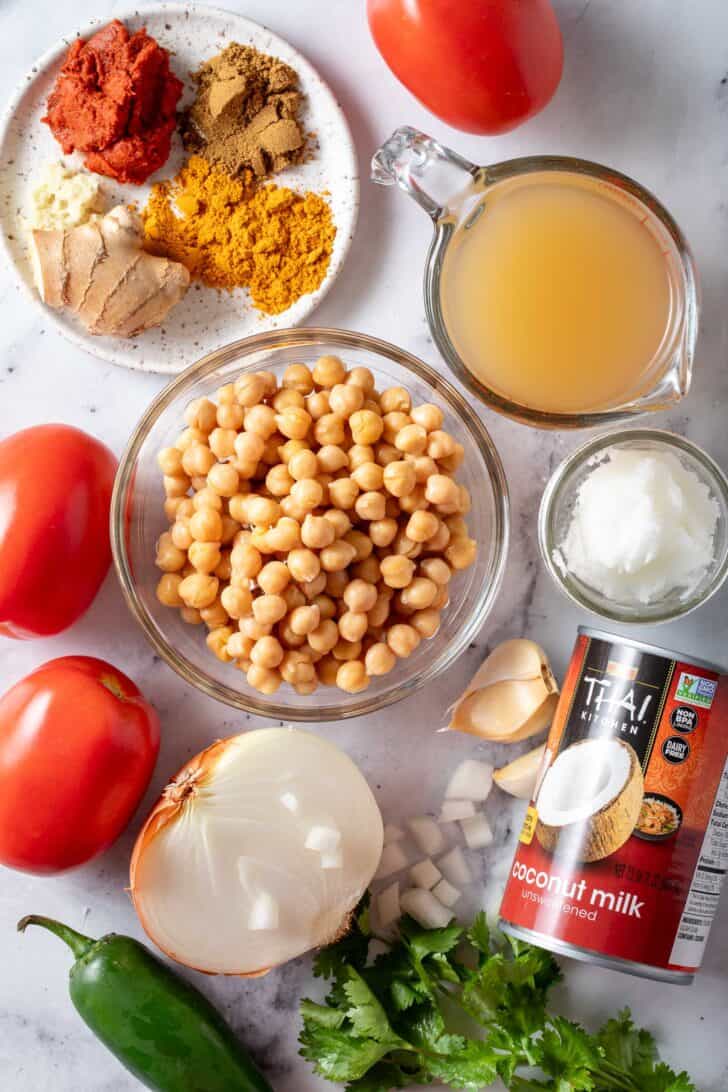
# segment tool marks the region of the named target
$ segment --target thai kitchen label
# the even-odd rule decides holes
[[[502,921],[601,955],[645,964],[668,971],[693,972],[699,967],[728,861],[728,679],[714,671],[618,640],[580,634],[571,660],[501,908]]]

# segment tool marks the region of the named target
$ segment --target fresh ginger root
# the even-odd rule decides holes
[[[31,254],[37,284],[42,300],[53,309],[67,308],[77,316],[90,333],[129,338],[162,322],[187,291],[190,279],[188,270],[180,263],[149,254],[143,248],[143,233],[139,215],[125,206],[117,206],[101,219],[83,224],[69,230],[33,230]]]

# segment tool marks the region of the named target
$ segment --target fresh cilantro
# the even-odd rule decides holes
[[[400,924],[400,939],[369,965],[367,961],[370,932],[367,901],[358,910],[348,934],[316,957],[315,973],[331,983],[323,1005],[307,999],[301,1001],[301,1053],[323,1078],[346,1085],[347,1092],[380,1092],[439,1082],[462,1092],[478,1092],[498,1078],[513,1092],[698,1092],[689,1077],[660,1062],[652,1034],[636,1027],[627,1009],[608,1021],[596,1035],[548,1010],[548,990],[562,975],[551,954],[523,942],[491,933],[484,914],[479,914],[467,932],[457,925],[427,931],[407,917]]]

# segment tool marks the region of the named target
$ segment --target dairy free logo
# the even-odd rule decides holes
[[[717,688],[717,682],[713,680],[683,672],[680,676],[676,693],[676,698],[704,708],[710,708]]]

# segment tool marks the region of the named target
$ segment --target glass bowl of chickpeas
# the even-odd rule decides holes
[[[317,722],[363,715],[393,703],[445,672],[478,633],[498,594],[506,561],[509,527],[508,491],[501,461],[486,428],[461,394],[426,363],[388,343],[352,332],[310,328],[260,334],[219,349],[185,371],[165,388],[144,414],[122,458],[112,504],[112,542],[116,567],[127,602],[158,654],[191,685],[237,709],[285,720]]]

